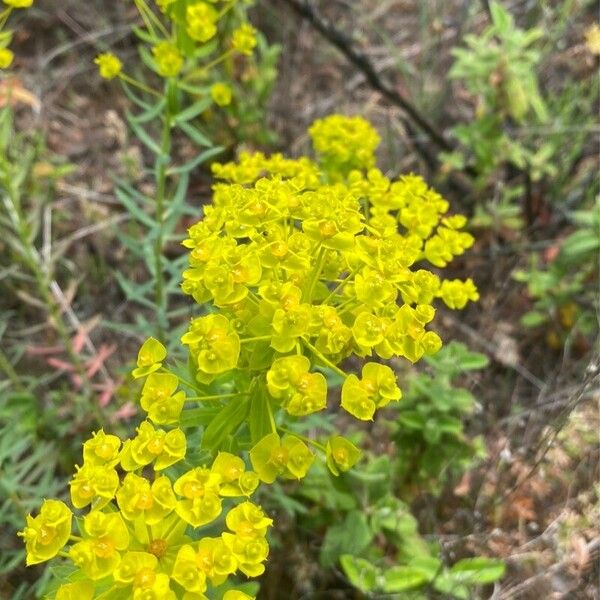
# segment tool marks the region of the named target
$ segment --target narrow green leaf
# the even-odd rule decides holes
[[[502,578],[505,572],[505,563],[499,560],[482,557],[475,557],[458,561],[450,570],[451,575],[460,577],[461,582],[473,584],[486,584],[495,582]]]
[[[375,565],[364,559],[345,554],[340,557],[340,563],[345,574],[352,585],[363,593],[367,593],[375,590],[380,571]]]
[[[211,147],[213,145],[210,139],[203,134],[198,128],[193,126],[186,122],[179,122],[178,126],[189,138],[197,144],[201,146]]]
[[[211,96],[208,96],[191,104],[188,108],[184,110],[175,116],[175,122],[178,124],[189,121],[200,115],[204,112],[210,107],[213,102]]]
[[[268,434],[272,432],[269,407],[269,399],[265,390],[259,390],[251,399],[251,406],[249,420],[249,424],[252,444],[255,444]]]
[[[129,196],[125,190],[117,188],[115,194],[133,218],[139,222],[149,227],[153,227],[155,224],[154,220],[138,206],[134,200]]]
[[[164,98],[159,100],[156,104],[149,109],[144,111],[138,115],[132,115],[130,114],[128,118],[137,123],[140,124],[148,123],[158,117],[163,111],[165,106],[165,102]]]
[[[171,168],[167,171],[169,175],[186,174],[203,163],[224,151],[224,148],[220,146],[216,146],[205,151],[195,158],[180,166]]]
[[[133,130],[135,134],[149,150],[158,156],[162,156],[162,150],[158,144],[147,132],[139,123],[135,121],[133,115],[127,111],[126,116],[129,124]]]
[[[250,405],[249,398],[241,399],[236,398],[227,403],[227,404],[207,426],[202,439],[202,449],[216,450],[229,433],[234,432],[247,417]]]
[[[383,574],[384,581],[383,590],[389,593],[401,592],[418,587],[427,582],[427,578],[423,571],[413,567],[407,566],[397,566],[386,570]]]

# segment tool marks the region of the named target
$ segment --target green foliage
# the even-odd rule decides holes
[[[112,325],[142,336],[151,329],[175,351],[178,334],[166,337],[166,333],[182,314],[182,309],[174,306],[173,298],[179,294],[180,275],[185,263],[185,257],[169,258],[165,251],[167,245],[183,241],[178,229],[184,217],[198,213],[187,204],[190,175],[234,144],[243,141],[271,142],[274,138],[266,125],[264,109],[277,73],[278,47],[269,45],[248,23],[248,3],[228,2],[218,13],[208,5],[175,0],[160,6],[162,14],[142,2],[134,2],[145,26],[132,28],[137,40],[143,79],[136,79],[124,73],[121,61],[111,53],[102,54],[96,60],[102,76],[108,79],[120,78],[125,93],[135,108],[125,114],[131,131],[153,158],[149,172],[154,182],[154,190],[149,193],[140,192],[126,181],[118,180],[116,194],[131,217],[127,231],[118,233],[120,240],[132,259],[146,267],[148,279],[139,283],[123,272],[117,272],[116,277],[128,300],[153,313],[153,326],[140,314],[137,323]],[[246,31],[241,43],[235,42],[240,31]]]
[[[600,197],[589,210],[574,211],[569,215],[575,229],[560,244],[557,256],[542,266],[537,255],[532,255],[530,270],[518,270],[514,276],[516,280],[526,283],[529,294],[534,303],[534,308],[522,316],[521,323],[527,327],[549,327],[547,339],[552,346],[562,346],[568,337],[578,333],[587,337],[598,332],[598,257],[600,253]]]
[[[452,342],[437,354],[426,359],[432,369],[432,375],[420,374],[412,379],[405,397],[395,409],[398,415],[397,420],[390,426],[392,438],[396,443],[399,459],[397,463],[398,475],[405,489],[415,488],[418,493],[428,490],[438,493],[447,482],[470,466],[474,460],[485,456],[481,439],[471,440],[465,437],[463,423],[477,407],[477,401],[468,390],[453,385],[453,380],[463,372],[485,368],[489,362],[486,356],[469,351],[462,343]]]
[[[452,50],[455,61],[449,73],[450,77],[461,82],[473,96],[476,103],[473,120],[458,124],[451,130],[462,146],[461,150],[441,155],[448,169],[461,169],[468,165],[476,169],[480,186],[490,185],[498,178],[500,168],[507,164],[527,174],[532,182],[555,177],[558,183],[565,185],[564,176],[570,172],[593,125],[592,107],[597,94],[598,78],[581,82],[565,81],[562,88],[544,96],[541,90],[539,74],[541,66],[546,57],[544,44],[549,33],[538,27],[519,29],[509,11],[498,2],[490,2],[492,22],[480,35],[468,34],[464,37],[465,47]],[[508,187],[500,191],[501,203],[507,206],[518,196]],[[551,192],[554,201],[564,200],[559,187]],[[513,215],[508,215],[503,224],[514,227]],[[568,134],[570,143],[565,148],[565,138]]]
[[[276,494],[275,501],[298,522],[298,526],[322,537],[319,558],[322,567],[329,569],[340,564],[350,584],[367,595],[403,593],[402,598],[426,598],[426,590],[434,589],[450,598],[471,598],[475,587],[498,580],[504,573],[503,562],[479,557],[463,560],[447,567],[439,557],[439,548],[423,536],[408,504],[399,498],[413,498],[415,494],[438,493],[444,485],[456,479],[484,453],[480,441],[469,440],[463,430],[463,421],[475,409],[476,401],[468,390],[454,386],[454,380],[466,372],[486,368],[488,357],[469,350],[464,344],[452,342],[427,360],[431,374],[418,374],[411,376],[406,396],[388,413],[397,417],[385,423],[395,444],[396,454],[376,457],[370,454],[352,470],[334,478],[321,461],[317,461],[294,495]],[[364,437],[357,432],[355,438]]]
[[[548,110],[540,92],[536,69],[541,59],[540,51],[533,46],[544,34],[540,29],[534,28],[524,31],[518,28],[509,12],[499,2],[491,2],[492,22],[480,35],[468,34],[464,37],[465,48],[455,48],[452,52],[456,60],[449,73],[449,77],[462,81],[468,90],[477,100],[475,119],[453,127],[453,133],[470,154],[464,155],[459,152],[442,156],[450,167],[459,169],[472,162],[480,177],[482,183],[487,183],[491,175],[506,161],[522,169],[527,165],[540,163],[541,175],[546,168],[552,170],[548,160],[551,150],[546,144],[537,149],[529,148],[513,137],[506,127],[508,121],[515,123],[541,124],[548,121]]]

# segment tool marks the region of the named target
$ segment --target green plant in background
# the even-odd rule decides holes
[[[59,249],[53,247],[51,238],[44,240],[42,249],[42,235],[43,215],[53,191],[53,183],[71,170],[69,165],[54,165],[50,162],[43,162],[44,151],[42,139],[38,136],[15,132],[12,109],[7,107],[0,111],[0,228],[4,250],[2,254],[3,286],[15,297],[20,296],[28,300],[28,304],[41,311],[44,319],[54,331],[76,377],[81,392],[73,395],[81,407],[80,417],[86,419],[90,410],[100,424],[103,420],[86,369],[84,355],[75,349],[72,338],[73,332],[62,305],[55,292],[57,288],[56,273],[61,258]],[[0,367],[11,380],[16,389],[23,388],[22,383],[11,367],[19,357],[8,356],[0,349]]]
[[[551,347],[559,348],[563,347],[567,339],[574,340],[577,335],[590,336],[598,333],[598,259],[600,252],[600,197],[590,209],[574,211],[569,215],[575,230],[559,243],[558,255],[541,266],[538,256],[532,255],[530,269],[520,270],[514,274],[516,280],[526,283],[529,294],[534,304],[533,309],[524,314],[520,322],[527,327],[545,327],[547,341]]]
[[[469,164],[478,172],[478,184],[483,187],[497,183],[497,203],[476,215],[476,222],[483,226],[493,226],[500,220],[506,226],[517,229],[521,224],[515,200],[526,195],[525,183],[515,184],[498,177],[501,168],[509,164],[517,173],[525,173],[529,184],[546,181],[547,194],[553,202],[563,203],[571,182],[570,175],[594,126],[593,107],[597,97],[599,80],[597,74],[583,81],[562,80],[559,88],[545,94],[541,92],[538,74],[550,46],[557,41],[551,38],[562,35],[569,10],[553,24],[548,32],[536,26],[525,30],[518,28],[511,14],[498,2],[490,2],[492,23],[479,35],[469,34],[464,37],[465,47],[452,50],[455,60],[449,74],[451,78],[461,82],[476,100],[473,120],[455,126],[452,130],[463,149],[441,155],[448,169],[462,169]],[[570,143],[565,144],[565,135]]]
[[[315,462],[337,476],[350,470],[360,457],[360,449],[337,433],[320,440],[295,432],[307,416],[323,411],[330,402],[326,373],[342,379],[341,408],[360,421],[371,421],[378,410],[401,397],[395,374],[388,365],[373,361],[365,363],[359,376],[341,369],[345,358],[377,356],[384,360],[400,356],[414,362],[441,349],[440,337],[425,328],[436,316],[432,304],[438,297],[451,309],[461,309],[479,297],[472,280],[444,280],[422,267],[425,260],[441,269],[474,243],[462,215],[446,216],[450,204],[415,175],[392,182],[373,166],[378,135],[364,119],[334,116],[316,123],[311,129],[319,160],[243,154],[239,162],[215,166],[214,202],[204,210],[204,218],[189,229],[190,268],[184,271],[183,291],[210,309],[207,315],[193,319],[180,342],[189,350],[187,366],[172,360],[165,364],[169,352],[160,341],[150,337],[141,347],[133,377],[144,380],[139,403],[148,416],[129,441],[100,431],[84,444],[83,462],[70,482],[72,508],[88,512],[75,520],[79,533],[72,535],[73,511],[60,501],[46,500],[36,517],[29,515],[23,532],[29,565],[60,556],[70,561],[57,582],[56,598],[126,598],[151,594],[160,599],[203,597],[230,599],[230,591],[221,586],[238,572],[254,578],[262,573],[269,549],[265,537],[270,521],[258,506],[248,501],[231,505],[231,498],[251,496],[260,483],[304,478]],[[239,455],[249,458],[253,472]],[[116,467],[128,474],[122,480]]]
[[[395,450],[394,454],[376,457],[369,453],[366,461],[339,477],[332,476],[322,463],[316,463],[296,492],[291,494],[279,488],[270,500],[282,508],[296,523],[294,530],[310,531],[315,536],[323,536],[319,557],[321,566],[328,569],[340,564],[350,584],[367,594],[404,593],[403,598],[427,598],[426,591],[433,589],[449,597],[471,598],[477,586],[497,581],[504,573],[503,562],[479,557],[461,560],[449,567],[440,559],[440,547],[419,533],[417,522],[406,502],[419,493],[439,494],[445,486],[454,483],[476,460],[484,455],[481,441],[468,439],[463,431],[463,420],[472,413],[477,400],[466,389],[455,387],[452,382],[460,373],[484,368],[489,362],[484,355],[469,351],[463,344],[452,342],[433,356],[426,357],[432,375],[414,374],[409,379],[408,388],[401,402],[390,406],[383,423]],[[336,430],[329,419],[319,424],[312,422],[306,428],[325,427]],[[363,432],[355,431],[351,436],[355,442],[369,438]]]
[[[470,417],[477,406],[477,401],[467,389],[454,386],[453,380],[468,371],[481,369],[487,366],[488,360],[485,355],[469,351],[463,344],[452,342],[437,354],[426,359],[431,371],[431,375],[423,373],[411,378],[408,388],[402,403],[396,405],[397,419],[388,425],[398,453],[397,472],[399,487],[405,497],[410,497],[411,491],[422,493],[428,491],[438,494],[447,482],[451,481],[468,469],[474,460],[485,457],[482,439],[469,440],[464,433],[464,420]]]
[[[54,241],[51,228],[55,222],[51,208],[55,183],[73,169],[47,152],[42,135],[15,131],[13,109],[3,108],[0,112],[0,295],[5,303],[0,323],[0,518],[4,526],[0,539],[0,573],[6,580],[9,592],[14,600],[40,597],[49,577],[49,570],[40,570],[39,581],[32,583],[25,578],[19,566],[25,554],[15,535],[24,515],[43,497],[60,493],[62,480],[72,468],[77,448],[90,429],[105,421],[104,413],[99,404],[99,376],[91,373],[88,366],[91,355],[86,349],[75,346],[76,331],[61,301],[60,283],[69,272],[70,266],[63,256],[64,247]],[[33,357],[28,354],[31,349],[49,351]],[[52,366],[49,359],[57,360],[58,366]]]
[[[501,165],[508,162],[522,169],[528,165],[539,164],[541,168],[552,168],[547,164],[548,148],[544,146],[536,151],[526,148],[505,128],[508,120],[516,124],[529,123],[545,123],[548,119],[548,111],[539,89],[536,68],[541,59],[541,52],[531,46],[543,36],[541,29],[535,28],[524,31],[518,28],[509,12],[497,2],[490,2],[492,22],[480,35],[467,34],[464,39],[467,48],[455,48],[452,53],[456,59],[448,76],[462,81],[469,92],[475,96],[478,103],[474,119],[470,122],[453,127],[453,134],[473,155],[465,156],[458,152],[451,155],[444,155],[444,159],[454,168],[463,168],[467,162],[472,161],[484,185]]]
[[[134,134],[154,157],[153,169],[154,191],[151,195],[140,192],[124,181],[118,182],[117,195],[138,226],[119,237],[133,256],[144,263],[150,276],[150,281],[138,284],[117,272],[117,277],[128,298],[155,313],[153,325],[140,313],[135,332],[154,330],[157,337],[171,344],[174,337],[167,340],[166,335],[171,320],[182,313],[176,309],[171,310],[170,296],[179,294],[180,273],[186,260],[185,255],[170,261],[164,254],[168,242],[179,240],[176,230],[184,215],[196,214],[186,203],[190,174],[198,167],[224,150],[212,140],[226,145],[239,140],[239,136],[255,136],[265,142],[269,133],[264,124],[263,109],[276,74],[277,47],[270,48],[247,21],[247,9],[252,4],[231,0],[215,3],[185,0],[158,2],[160,12],[155,11],[143,0],[133,0],[144,25],[132,28],[139,41],[138,47],[142,63],[150,72],[141,80],[125,73],[121,60],[112,53],[101,53],[96,60],[101,76],[107,79],[120,79],[125,92],[137,110],[137,114],[127,113],[127,120]],[[202,152],[186,150],[182,137]],[[258,43],[260,59],[255,59],[252,54]]]

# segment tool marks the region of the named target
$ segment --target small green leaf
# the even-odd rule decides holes
[[[383,590],[389,593],[400,592],[418,587],[427,582],[427,578],[422,570],[408,566],[397,566],[386,570],[383,575],[384,581]]]
[[[352,585],[363,593],[367,593],[373,591],[376,587],[377,581],[380,574],[379,569],[368,561],[364,559],[346,554],[340,557],[340,563],[345,574]]]
[[[217,449],[226,436],[235,431],[239,426],[247,417],[250,405],[249,398],[243,399],[239,399],[235,398],[227,403],[225,407],[221,409],[214,419],[210,423],[207,427],[202,438],[202,448],[212,450]]]
[[[269,404],[269,399],[265,390],[260,390],[251,398],[251,405],[249,423],[251,439],[253,445],[257,443],[267,435],[272,432]]]
[[[179,420],[180,427],[191,427],[206,426],[213,421],[220,411],[221,407],[217,406],[218,407],[204,407],[188,409],[183,411],[180,416],[180,422]]]
[[[486,584],[495,582],[502,578],[505,572],[505,563],[499,560],[482,557],[475,557],[458,561],[450,570],[450,574],[459,578],[461,582],[471,584]]]
[[[536,327],[544,323],[548,320],[546,315],[544,313],[537,311],[529,311],[523,315],[520,320],[521,324],[527,327]]]
[[[186,122],[180,122],[176,125],[193,141],[200,146],[210,147],[213,145],[209,138],[204,135],[198,128],[193,126]]]
[[[209,95],[208,97],[193,103],[187,108],[175,116],[175,122],[178,124],[189,121],[200,115],[208,109],[211,105],[213,103],[212,99]]]
[[[323,541],[320,554],[320,561],[323,566],[329,568],[334,566],[342,554],[350,553],[355,554],[359,554],[370,544],[373,534],[368,525],[366,517],[362,511],[354,510],[348,512],[343,522],[328,528]]]

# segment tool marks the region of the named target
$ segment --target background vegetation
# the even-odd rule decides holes
[[[360,470],[335,480],[316,467],[302,485],[284,485],[263,503],[279,524],[258,598],[536,598],[540,596],[596,599],[600,557],[598,279],[600,239],[598,85],[600,33],[596,3],[582,0],[481,2],[384,0],[343,1],[261,0],[247,10],[261,36],[255,57],[234,69],[236,103],[201,114],[187,113],[172,141],[180,170],[171,172],[175,200],[160,242],[164,261],[157,270],[147,247],[157,216],[145,199],[157,196],[156,155],[144,134],[154,130],[131,98],[98,77],[93,58],[108,48],[133,61],[139,41],[131,31],[139,16],[126,2],[40,0],[15,22],[13,73],[0,79],[0,104],[5,107],[0,120],[0,564],[0,599],[35,598],[45,592],[50,571],[23,567],[23,549],[15,533],[43,498],[63,495],[84,439],[99,425],[122,434],[139,422],[136,389],[129,376],[139,345],[155,325],[174,331],[185,328],[193,309],[178,293],[178,276],[187,258],[179,243],[210,197],[210,160],[226,161],[245,149],[300,155],[308,152],[307,126],[331,112],[364,116],[374,123],[383,139],[378,158],[386,175],[418,172],[443,193],[455,211],[471,215],[477,245],[452,265],[452,276],[475,279],[482,299],[459,315],[439,310],[436,324],[444,339],[458,339],[415,369],[397,366],[406,396],[375,423],[360,428],[331,413],[306,426],[340,428],[368,449]],[[163,301],[155,302],[156,272],[164,274]]]

